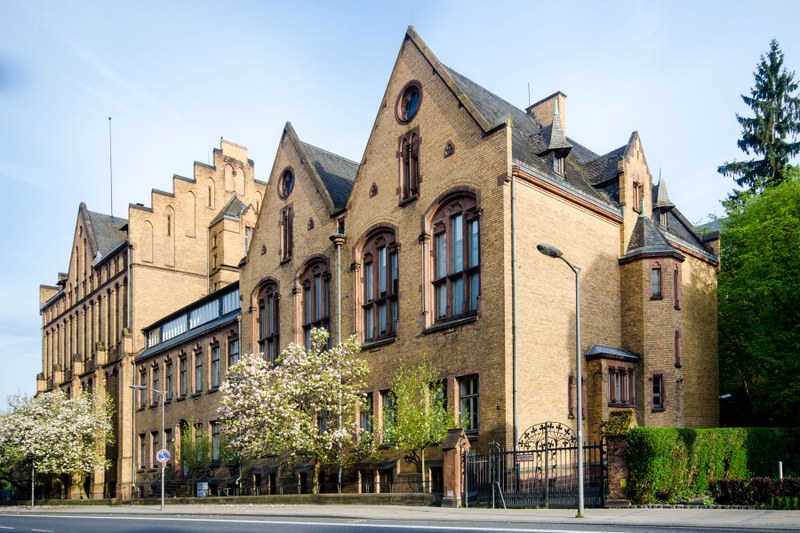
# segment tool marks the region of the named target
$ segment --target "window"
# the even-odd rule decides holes
[[[166,400],[168,401],[172,400],[173,396],[173,383],[172,364],[171,360],[166,363],[165,389],[166,395]]]
[[[171,236],[172,232],[172,219],[171,215],[167,215],[167,236]]]
[[[293,190],[295,179],[292,169],[287,168],[282,174],[280,180],[278,189],[279,195],[282,199],[286,199],[290,195]]]
[[[145,469],[146,465],[147,456],[146,447],[146,434],[142,433],[138,435],[139,443],[139,469],[141,470]]]
[[[609,367],[609,405],[622,406],[631,406],[635,405],[635,372],[633,368],[625,368]]]
[[[280,256],[282,261],[286,261],[292,258],[293,238],[293,211],[291,206],[288,206],[280,211]]]
[[[433,297],[434,321],[448,320],[477,314],[480,292],[480,239],[479,214],[472,197],[459,197],[444,204],[433,218]]]
[[[565,172],[565,166],[564,168],[565,158],[561,157],[557,154],[553,154],[553,171],[557,174],[563,176]]]
[[[661,275],[662,273],[660,265],[657,262],[651,269],[651,299],[662,299],[662,279]]]
[[[252,238],[254,230],[254,228],[250,227],[245,227],[245,237],[244,250],[244,254],[247,255]]]
[[[229,340],[228,345],[228,368],[229,368],[237,363],[239,359],[239,338],[234,338]]]
[[[393,232],[384,231],[370,238],[364,248],[362,257],[363,267],[363,298],[362,307],[364,339],[365,342],[394,337],[396,333],[396,325],[399,315],[399,305],[398,301],[399,283],[398,249]]]
[[[194,389],[195,393],[200,393],[203,389],[203,353],[201,349],[195,350],[195,366],[194,385]]]
[[[257,305],[258,313],[257,317],[258,331],[258,339],[259,351],[262,357],[274,365],[279,351],[279,295],[277,291],[277,285],[274,283],[268,283],[261,288],[258,294]]]
[[[655,411],[664,410],[664,400],[663,379],[663,375],[657,374],[653,375],[652,382],[652,409]]]
[[[139,403],[141,408],[145,408],[147,400],[147,395],[148,395],[146,390],[139,390]],[[145,387],[147,386],[147,372],[145,368],[140,369],[140,386]]]
[[[179,365],[179,387],[180,397],[182,398],[186,396],[188,387],[187,386],[187,360],[185,356],[181,357]]]
[[[400,138],[400,182],[401,200],[407,200],[416,197],[419,192],[419,184],[420,180],[419,171],[419,146],[420,142],[419,137],[418,130],[416,129]]]
[[[422,95],[422,90],[420,85],[417,81],[412,81],[405,86],[398,96],[396,111],[397,118],[402,123],[406,123],[413,119],[420,107]]]
[[[361,405],[360,414],[360,427],[365,433],[372,434],[373,432],[373,411],[374,407],[373,402],[373,393],[367,393]]]
[[[384,431],[384,435],[383,442],[389,442],[386,438],[386,430],[394,425],[396,417],[396,398],[394,394],[391,390],[380,391],[382,408],[382,428]]]
[[[159,401],[159,394],[155,391],[160,391],[159,385],[160,371],[159,366],[155,365],[152,370],[152,403],[155,404]]]
[[[478,431],[479,423],[479,399],[478,376],[470,376],[460,380],[460,414],[462,419],[465,423],[464,428],[466,432],[474,433]]]
[[[164,448],[168,450],[170,454],[171,459],[174,457],[174,444],[172,436],[172,429],[168,428],[165,428],[164,433]],[[167,467],[172,462],[170,461],[167,462]]]
[[[575,418],[576,404],[575,377],[570,374],[568,382],[568,418]],[[585,379],[582,379],[581,395],[582,403],[582,418],[585,418],[586,414],[585,387]]]
[[[211,388],[215,389],[219,387],[220,383],[220,351],[218,343],[217,345],[211,347]]]
[[[673,270],[673,299],[674,309],[680,310],[681,290],[681,279],[679,266],[676,264]]]
[[[150,464],[152,468],[155,468],[158,464],[156,456],[160,448],[159,436],[160,436],[158,431],[152,431],[151,434],[151,462]]]
[[[213,421],[210,423],[211,427],[211,456],[212,462],[220,462],[220,427],[218,422]]]
[[[305,347],[311,347],[311,328],[329,328],[329,289],[328,284],[330,277],[327,264],[321,260],[317,260],[307,267],[301,279],[302,293],[302,323]]]
[[[674,352],[675,368],[682,368],[682,345],[681,334],[680,330],[676,329],[674,333]]]

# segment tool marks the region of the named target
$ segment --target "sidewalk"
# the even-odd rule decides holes
[[[800,511],[747,510],[739,509],[691,509],[669,508],[647,509],[587,509],[585,518],[577,520],[573,509],[487,509],[481,508],[459,509],[432,507],[367,505],[243,504],[172,504],[168,501],[163,514],[168,516],[291,517],[313,520],[344,519],[404,522],[428,521],[446,523],[462,522],[479,523],[502,523],[518,525],[550,523],[588,525],[593,524],[639,526],[672,526],[768,529],[792,531],[800,531]],[[63,515],[76,513],[114,515],[162,515],[158,505],[123,505],[109,506],[42,506],[35,509],[34,513]],[[0,514],[15,513],[31,513],[30,509],[25,507],[0,508]]]

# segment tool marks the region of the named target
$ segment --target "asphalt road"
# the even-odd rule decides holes
[[[408,521],[360,518],[356,519],[271,517],[253,517],[209,516],[195,517],[165,516],[161,517],[80,515],[76,514],[63,515],[55,514],[0,514],[0,533],[7,531],[47,533],[132,533],[136,532],[169,533],[340,533],[374,533],[378,531],[387,533],[436,532],[472,532],[583,533],[587,532],[622,533],[663,533],[679,531],[683,533],[712,533],[734,531],[738,533],[747,533],[766,530],[761,529],[634,526],[621,525],[524,523],[451,521],[446,523],[423,520]]]

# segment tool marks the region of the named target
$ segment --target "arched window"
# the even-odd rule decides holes
[[[292,258],[293,240],[293,211],[291,206],[287,206],[280,211],[280,253],[281,261],[287,261]]]
[[[431,225],[433,265],[431,279],[433,290],[433,321],[443,321],[465,317],[477,314],[480,295],[480,235],[479,212],[474,197],[463,195],[454,197],[443,202],[433,217]]]
[[[330,276],[327,261],[319,259],[308,264],[300,279],[302,299],[301,312],[302,312],[301,321],[305,346],[311,347],[311,329],[316,328],[329,328],[329,284]]]
[[[651,295],[651,299],[658,300],[663,299],[662,292],[662,272],[660,263],[656,262],[651,265],[650,281]]]
[[[419,191],[419,150],[420,138],[416,128],[400,138],[400,179],[401,201],[407,200],[416,197]]]
[[[398,300],[399,284],[398,247],[394,232],[384,229],[376,232],[371,235],[364,246],[361,257],[362,269],[361,281],[363,298],[361,308],[362,316],[363,338],[365,342],[395,337],[399,312]]]
[[[257,308],[258,312],[257,319],[259,352],[264,359],[274,364],[279,352],[279,295],[277,285],[273,282],[267,282],[260,288],[257,299]]]

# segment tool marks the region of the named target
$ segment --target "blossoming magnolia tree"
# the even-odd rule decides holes
[[[219,410],[221,424],[230,448],[246,457],[262,457],[267,453],[289,453],[294,457],[303,457],[314,461],[313,492],[319,493],[319,470],[323,464],[341,464],[343,457],[369,454],[372,449],[372,437],[357,426],[356,415],[366,387],[367,363],[359,356],[360,348],[354,336],[332,348],[327,348],[328,331],[314,328],[310,350],[293,343],[286,347],[279,356],[274,367],[257,354],[244,357],[228,371],[227,380],[221,387],[222,401]],[[340,405],[342,414],[340,427],[338,421]]]
[[[0,458],[5,462],[31,465],[36,471],[42,473],[84,475],[94,469],[107,467],[109,463],[105,456],[105,446],[113,442],[112,416],[113,408],[108,398],[85,393],[72,398],[59,391],[41,394],[34,398],[20,394],[9,398],[10,410],[0,418]]]

